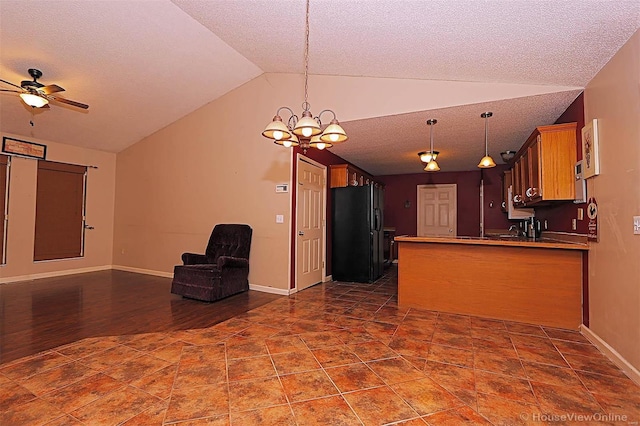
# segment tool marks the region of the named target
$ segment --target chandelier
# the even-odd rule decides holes
[[[272,121],[261,134],[266,137],[273,140],[276,144],[286,147],[300,146],[305,153],[309,147],[320,149],[329,148],[336,144],[346,141],[348,137],[336,118],[336,114],[331,110],[325,109],[314,117],[310,110],[310,105],[308,101],[308,67],[309,45],[309,0],[306,0],[306,24],[304,62],[304,101],[302,105],[303,110],[300,118],[295,114],[291,108],[285,106],[278,109]],[[322,131],[321,116],[325,113],[332,113],[332,118],[328,126]],[[285,125],[280,114],[285,109],[290,115]]]

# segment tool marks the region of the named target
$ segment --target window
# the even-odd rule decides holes
[[[47,161],[38,161],[36,204],[36,214],[34,252],[34,261],[71,258],[83,256],[84,218],[86,167]]]
[[[10,161],[8,156],[4,155],[0,155],[0,264],[6,264],[6,247],[7,225],[8,194],[9,168]]]

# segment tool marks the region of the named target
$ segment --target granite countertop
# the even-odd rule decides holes
[[[536,239],[530,239],[525,237],[505,235],[493,235],[485,237],[469,237],[465,236],[453,237],[421,237],[404,235],[395,237],[395,241],[401,242],[428,243],[458,244],[479,245],[505,246],[518,247],[544,248],[578,250],[589,250],[589,243],[563,241],[553,238],[548,238],[544,237]]]

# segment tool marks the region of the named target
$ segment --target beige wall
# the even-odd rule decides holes
[[[7,242],[7,264],[0,267],[0,282],[21,280],[65,271],[98,268],[109,268],[112,262],[112,252],[115,187],[115,168],[116,158],[115,154],[56,143],[40,139],[8,134],[2,134],[18,139],[41,143],[47,145],[47,160],[82,165],[94,165],[99,169],[89,169],[88,176],[87,203],[87,223],[96,229],[86,231],[85,254],[83,258],[38,262],[33,262],[36,187],[37,181],[37,161],[18,157],[12,158],[9,193],[9,216]]]
[[[264,74],[119,153],[117,157],[117,181],[113,265],[170,275],[184,251],[203,252],[212,228],[217,223],[231,222],[248,223],[254,228],[251,254],[249,283],[285,290],[289,288],[290,194],[275,194],[275,185],[291,180],[291,152],[264,139],[260,134],[279,106],[287,105],[300,113],[303,96],[303,76],[289,74]],[[334,109],[343,121],[470,103],[558,91],[557,87],[504,84],[490,84],[321,76],[311,76],[309,99],[314,112],[327,107]],[[275,224],[276,214],[285,215],[285,224]]]
[[[640,84],[640,31],[636,33],[588,85],[585,91],[585,117],[588,122],[594,118],[598,118],[600,149],[600,175],[588,180],[588,194],[597,198],[599,214],[600,241],[591,245],[589,256],[590,316],[590,329],[602,338],[636,368],[640,370],[640,235],[633,235],[633,215],[640,215]]]

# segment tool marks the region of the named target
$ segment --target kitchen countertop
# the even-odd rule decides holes
[[[547,238],[529,239],[525,237],[505,236],[471,237],[462,236],[458,237],[421,237],[404,235],[395,237],[395,241],[400,242],[427,243],[458,244],[479,245],[500,246],[523,247],[580,250],[586,251],[590,249],[587,243],[559,241],[556,239]]]

